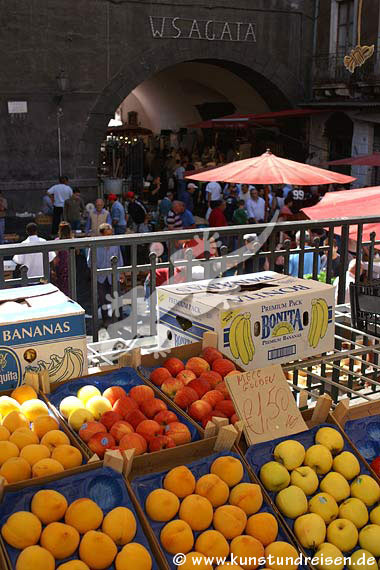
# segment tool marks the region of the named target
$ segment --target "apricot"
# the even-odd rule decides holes
[[[229,500],[230,504],[236,506],[240,508],[248,515],[252,515],[259,511],[261,507],[263,502],[263,498],[260,486],[258,484],[246,483],[240,483],[234,487],[231,491]]]
[[[227,484],[215,474],[208,474],[203,476],[197,481],[195,491],[197,494],[208,499],[214,508],[223,505],[227,502],[229,495],[229,488]]]
[[[264,546],[256,539],[247,535],[243,535],[234,538],[230,544],[231,555],[236,556],[238,560],[243,560],[248,563],[242,566],[246,570],[255,570],[260,564],[260,558],[263,558],[264,554]]]
[[[22,427],[16,429],[11,435],[8,442],[14,443],[18,447],[20,451],[26,446],[32,444],[38,444],[39,440],[35,433],[34,433],[28,428]]]
[[[146,500],[145,509],[149,517],[154,521],[167,522],[171,520],[178,512],[180,504],[178,497],[173,493],[165,489],[156,489],[149,494]]]
[[[25,402],[21,405],[21,411],[27,418],[30,422],[34,422],[37,417],[45,415],[48,416],[49,414],[48,408],[46,404],[42,401],[38,399],[32,399],[34,400],[29,400]]]
[[[45,527],[42,533],[40,542],[41,546],[47,549],[53,555],[55,559],[63,559],[72,555],[78,547],[80,538],[78,531],[74,528],[66,524],[59,522],[52,522]]]
[[[195,545],[195,550],[210,558],[214,557],[219,557],[223,558],[228,556],[229,552],[229,546],[227,541],[223,535],[219,532],[215,530],[207,530],[198,536]]]
[[[67,435],[63,431],[59,430],[51,430],[46,433],[41,440],[40,444],[46,445],[49,449],[51,454],[55,448],[61,445],[70,445],[70,441]]]
[[[10,431],[4,426],[0,426],[0,441],[6,441],[9,439],[10,435]]]
[[[219,531],[228,539],[232,539],[242,534],[246,526],[247,521],[247,517],[245,513],[241,508],[231,505],[226,505],[217,508],[214,513],[213,524],[214,528]]]
[[[13,457],[18,457],[19,455],[19,448],[15,444],[8,441],[0,441],[0,467],[4,462]]]
[[[195,567],[201,570],[208,570],[212,569],[212,566],[207,559],[203,554],[199,552],[194,551],[187,554],[185,563],[180,566],[181,570],[194,570]]]
[[[68,508],[65,515],[65,522],[78,530],[82,534],[83,534],[91,530],[96,530],[101,524],[103,520],[103,512],[95,502],[87,498],[82,498],[74,501]]]
[[[20,405],[24,403],[26,401],[34,399],[38,399],[38,396],[34,388],[31,386],[24,384],[14,389],[11,394],[11,398],[15,399]]]
[[[191,551],[194,543],[194,539],[192,530],[188,523],[182,520],[173,520],[165,525],[161,531],[160,536],[162,545],[166,551],[172,554],[181,553],[185,554]]]
[[[242,570],[244,569],[240,566],[231,563],[227,563],[217,567],[216,570]],[[262,569],[265,570],[269,570],[267,569]]]
[[[0,399],[0,415],[4,418],[10,413],[13,411],[20,411],[20,404],[14,399],[7,396],[1,396]]]
[[[299,557],[299,554],[295,548],[290,544],[286,542],[281,541],[277,541],[270,544],[266,546],[264,554],[267,559],[271,555],[272,557],[270,567],[274,570],[297,570],[298,566],[297,561]],[[282,563],[285,561],[285,564]]]
[[[25,459],[18,457],[12,457],[3,464],[0,469],[0,475],[6,479],[8,484],[17,483],[15,482],[23,481],[31,477],[31,468],[29,464]]]
[[[45,458],[47,459],[42,459],[36,462],[32,467],[32,477],[43,477],[54,474],[59,473],[64,471],[63,466],[57,461],[51,458]]]
[[[163,485],[165,489],[174,493],[178,498],[183,498],[193,493],[195,489],[195,479],[191,471],[185,466],[179,466],[170,470],[167,474],[164,479]]]
[[[47,446],[40,444],[31,444],[24,446],[20,453],[20,457],[21,457],[27,461],[31,467],[36,463],[42,459],[50,458],[50,452]]]
[[[78,392],[77,394],[77,398],[81,400],[84,405],[86,404],[88,400],[95,396],[100,396],[101,394],[100,390],[96,387],[92,385],[86,385],[82,387],[81,387]]]
[[[10,516],[2,527],[1,532],[3,538],[9,545],[17,549],[23,549],[33,545],[37,544],[40,538],[42,527],[40,520],[33,514],[27,511],[18,511]]]
[[[63,518],[68,506],[66,498],[60,493],[54,490],[41,490],[34,494],[31,504],[31,512],[38,517],[43,524],[47,525],[50,523],[58,521]]]
[[[7,415],[4,419],[2,423],[3,426],[8,429],[10,433],[12,433],[19,428],[25,428],[29,429],[29,421],[19,410],[14,410]]]
[[[233,487],[238,484],[242,480],[244,473],[243,467],[241,462],[236,458],[229,456],[224,456],[218,458],[212,463],[210,471],[211,473],[219,476],[229,487]]]
[[[106,534],[102,532],[94,530],[89,530],[84,535],[80,544],[79,551],[80,559],[88,565],[93,570],[102,570],[107,568],[111,565],[117,554],[117,547],[111,538]]]
[[[34,421],[32,425],[32,431],[41,439],[46,433],[50,431],[59,429],[59,423],[56,419],[51,416],[42,415],[37,417]]]
[[[133,570],[151,570],[152,566],[152,560],[150,554],[146,548],[142,545],[138,543],[131,543],[123,547],[123,548],[118,554],[115,561],[115,566],[116,570],[131,570],[133,567]]]
[[[196,494],[193,494],[186,497],[182,502],[179,512],[179,518],[187,522],[194,531],[199,531],[207,529],[211,524],[213,517],[213,507],[209,500]]]
[[[245,533],[255,538],[261,542],[265,547],[276,540],[278,533],[278,524],[274,516],[269,513],[264,512],[262,513],[258,513],[253,515],[248,519],[245,531]]]
[[[102,526],[102,531],[110,537],[114,541],[116,545],[123,546],[126,544],[131,542],[135,536],[137,528],[136,520],[134,514],[130,509],[123,507],[117,507],[110,511],[104,518]]]
[[[66,397],[61,401],[59,406],[59,410],[62,416],[67,419],[74,410],[79,409],[84,409],[85,407],[84,403],[78,398],[74,396],[70,396]]]
[[[81,452],[74,446],[65,444],[57,447],[53,450],[51,457],[57,461],[62,465],[64,469],[70,469],[82,465],[83,460]]]
[[[70,561],[65,563],[57,567],[57,570],[90,570],[88,566],[83,561],[77,560],[72,560]]]
[[[54,570],[55,566],[55,562],[54,558],[50,552],[43,548],[37,545],[27,547],[21,552],[17,559],[16,566],[15,570],[34,570],[38,569],[49,570]]]
[[[93,420],[99,420],[102,415],[106,412],[112,410],[112,406],[110,402],[106,397],[100,396],[94,396],[88,400],[86,404],[86,408],[93,416]]]

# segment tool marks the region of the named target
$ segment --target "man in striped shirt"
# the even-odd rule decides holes
[[[183,229],[183,225],[181,215],[184,209],[183,203],[179,201],[173,201],[171,210],[169,212],[166,219],[166,222],[169,230],[179,230]]]

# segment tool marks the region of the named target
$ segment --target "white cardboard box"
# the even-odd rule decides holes
[[[306,280],[270,272],[264,272],[249,275],[164,286],[158,288],[158,299],[159,321],[158,327],[159,345],[163,349],[199,341],[206,331],[216,331],[218,335],[218,347],[225,355],[234,360],[245,370],[273,364],[284,363],[334,350],[334,287],[314,280]]]
[[[84,310],[53,285],[48,284],[2,290],[0,292],[0,390],[9,390],[21,384],[26,371],[38,372],[44,368],[48,369],[51,383],[57,382],[87,374],[87,351]]]

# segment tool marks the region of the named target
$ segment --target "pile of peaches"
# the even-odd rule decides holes
[[[168,409],[164,401],[156,397],[152,387],[142,385],[133,387],[128,393],[121,386],[112,386],[106,389],[102,394],[96,386],[87,385],[80,388],[76,397],[70,396],[62,400],[60,407],[61,414],[68,414],[67,407],[85,405],[85,409],[72,410],[67,419],[72,427],[76,424],[71,421],[72,414],[80,412],[85,421],[76,423],[79,437],[85,442],[92,452],[98,455],[101,460],[107,450],[119,450],[135,449],[135,455],[140,455],[148,451],[158,451],[191,442],[191,434],[187,426],[178,419],[177,415]]]
[[[226,358],[216,349],[212,347],[206,347],[199,357],[192,357],[184,364],[180,359],[173,357],[168,358],[161,367],[152,371],[150,375],[150,381],[157,386],[178,405],[181,409],[186,410],[191,417],[205,427],[212,417],[228,418],[230,423],[234,424],[238,419],[226,385],[223,379],[228,375],[235,372],[236,368],[235,364]]]

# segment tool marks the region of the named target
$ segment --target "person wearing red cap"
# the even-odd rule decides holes
[[[126,234],[126,223],[127,225],[125,211],[123,206],[120,202],[115,194],[108,194],[108,200],[111,206],[111,214],[112,224],[114,231],[115,235]]]

